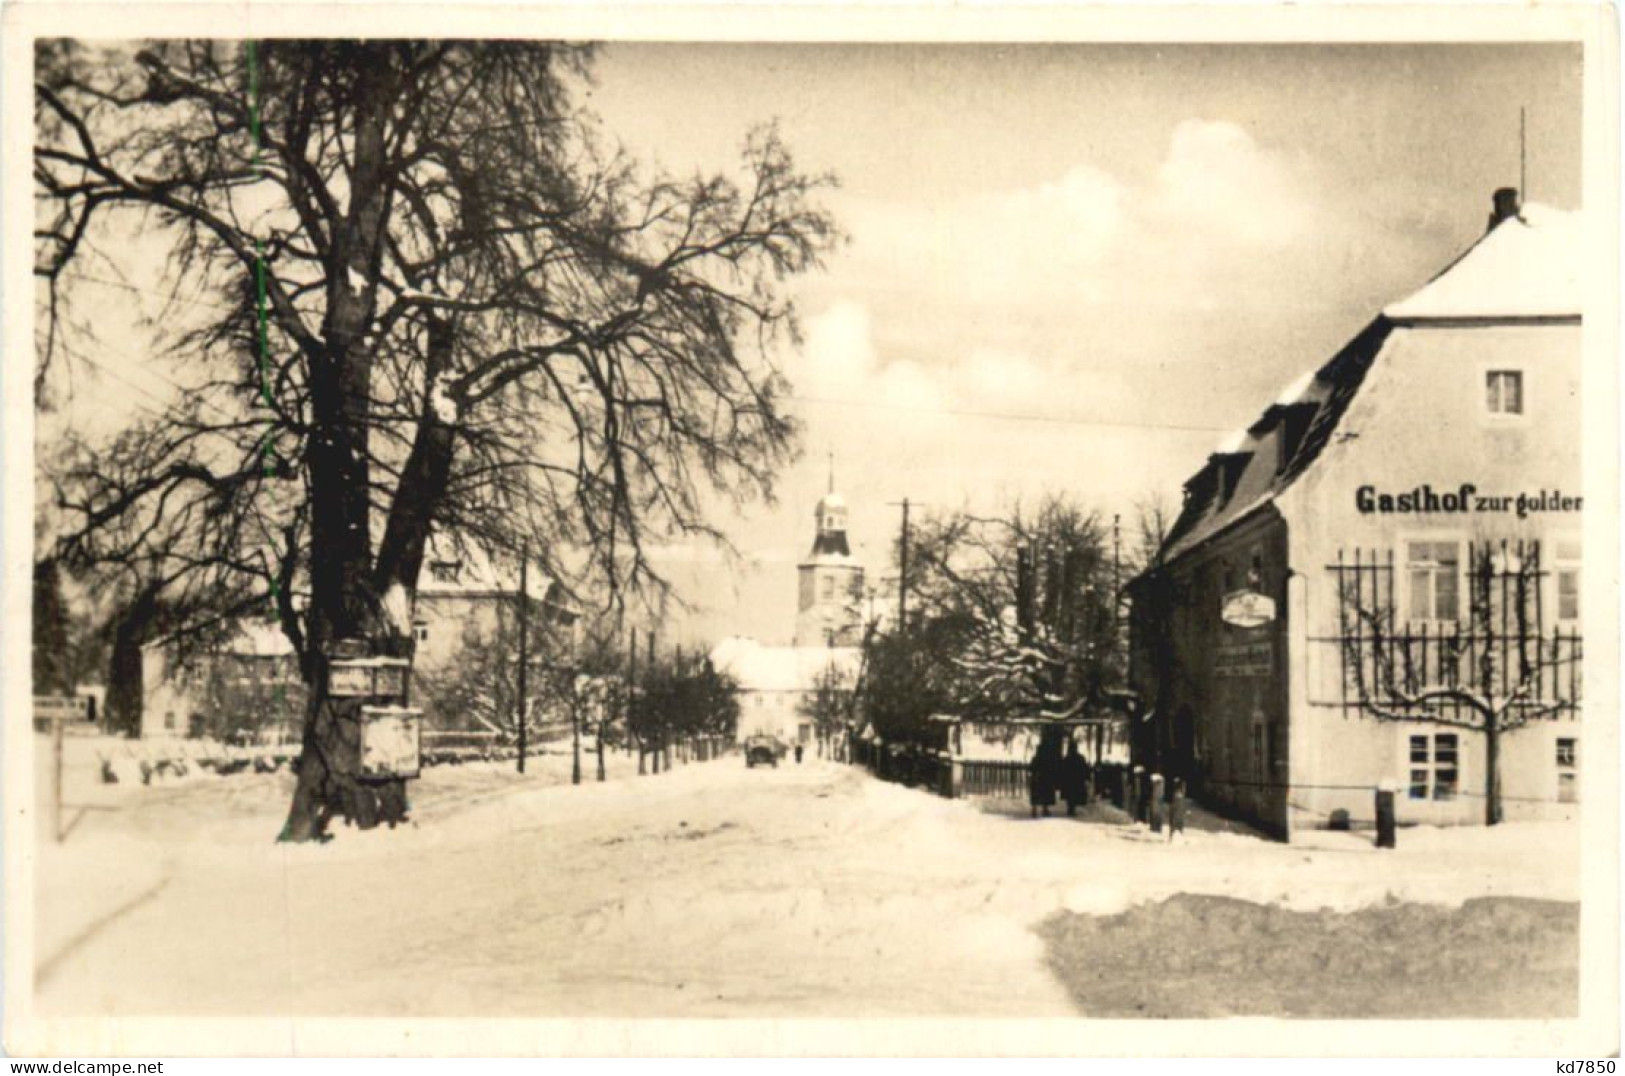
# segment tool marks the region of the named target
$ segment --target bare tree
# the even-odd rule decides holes
[[[1132,539],[1133,543],[1127,551],[1124,564],[1125,578],[1139,574],[1155,566],[1170,531],[1176,515],[1166,497],[1160,493],[1154,493],[1136,501],[1134,527]]]
[[[518,602],[512,609],[503,608],[489,625],[466,624],[454,654],[427,668],[414,668],[413,696],[424,708],[426,722],[434,732],[473,732],[496,735],[505,743],[516,743],[520,710],[519,691]],[[532,735],[541,735],[555,694],[550,688],[549,653],[560,649],[560,635],[541,612],[532,608],[525,717]]]
[[[838,734],[846,730],[851,716],[857,677],[831,661],[815,676],[809,693],[798,702],[798,713],[812,722],[821,753],[828,753]]]
[[[1110,525],[1096,514],[1059,499],[1048,499],[1030,513],[1017,506],[1006,518],[982,518],[954,512],[923,523],[914,544],[912,589],[922,616],[951,628],[936,635],[952,647],[947,659],[958,672],[952,692],[954,710],[964,716],[1071,718],[1098,704],[1124,682],[1123,660],[1114,617],[1116,567]]]
[[[1542,719],[1577,711],[1580,702],[1582,641],[1577,631],[1545,630],[1540,543],[1521,541],[1477,542],[1468,546],[1466,618],[1422,619],[1402,615],[1397,605],[1393,555],[1355,553],[1332,566],[1338,582],[1343,689],[1348,702],[1376,720],[1423,723],[1480,733],[1485,743],[1485,824],[1497,824],[1503,817],[1499,772],[1500,737]],[[1445,586],[1454,587],[1455,564],[1443,566]]]
[[[403,783],[360,779],[358,702],[329,695],[328,666],[338,653],[410,654],[410,601],[432,527],[511,555],[538,538],[559,565],[603,580],[612,601],[654,579],[643,549],[652,535],[717,535],[700,510],[704,487],[738,498],[772,494],[772,476],[794,447],[772,350],[795,331],[782,280],[816,266],[837,233],[811,199],[827,180],[800,174],[773,130],[749,138],[739,177],[648,178],[604,141],[572,96],[587,76],[590,51],[548,43],[164,41],[140,47],[43,41],[36,52],[36,273],[42,284],[38,377],[43,386],[87,327],[73,312],[89,276],[129,271],[103,244],[110,221],[140,222],[143,237],[166,252],[164,288],[192,312],[169,335],[192,375],[173,404],[85,456],[93,464],[60,482],[65,545],[91,564],[150,559],[163,588],[245,594],[274,608],[312,687],[299,773],[283,839],[318,839],[335,816],[365,827],[405,817]]]

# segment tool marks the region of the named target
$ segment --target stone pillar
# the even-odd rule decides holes
[[[1376,843],[1377,848],[1395,849],[1397,845],[1397,824],[1395,794],[1391,782],[1385,781],[1377,787],[1375,795],[1376,828],[1377,832]]]

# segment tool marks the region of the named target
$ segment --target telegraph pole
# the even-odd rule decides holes
[[[522,544],[519,584],[519,628],[518,713],[517,717],[518,745],[517,772],[524,775],[526,767],[527,739],[528,647],[528,538]]]
[[[1113,648],[1115,653],[1121,632],[1120,617],[1122,598],[1121,563],[1120,516],[1114,513],[1113,522],[1113,598],[1112,602]]]
[[[663,715],[650,714],[659,730],[654,746],[652,771],[657,774],[661,772],[665,734]],[[647,633],[647,648],[646,676],[653,676],[656,659],[656,629],[650,628]]]
[[[910,500],[905,496],[902,501],[892,503],[901,507],[901,523],[899,548],[898,632],[906,630],[907,594],[907,577],[909,564],[910,542]]]
[[[639,776],[644,774],[646,762],[642,740],[635,724],[635,716],[637,681],[638,630],[634,627],[629,631],[628,674],[628,682],[626,708],[626,720],[628,741],[629,745],[634,745],[637,752]]]

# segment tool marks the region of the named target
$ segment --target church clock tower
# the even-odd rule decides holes
[[[861,607],[864,585],[864,568],[851,554],[847,533],[847,505],[833,487],[832,469],[829,490],[819,501],[815,511],[816,533],[810,554],[799,566],[799,598],[794,644],[799,647],[826,646],[858,646],[861,641]]]

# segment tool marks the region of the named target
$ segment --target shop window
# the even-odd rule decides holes
[[[1424,800],[1449,801],[1456,797],[1460,781],[1459,748],[1458,736],[1454,733],[1415,734],[1409,737],[1409,799]]]
[[[1577,803],[1579,799],[1579,780],[1577,758],[1577,741],[1573,738],[1557,738],[1556,743],[1556,761],[1558,784],[1558,801],[1562,803]]]
[[[1409,592],[1408,616],[1413,621],[1456,621],[1459,615],[1461,580],[1459,543],[1455,541],[1411,541],[1406,543],[1406,576]]]
[[[1519,370],[1492,369],[1486,372],[1486,409],[1490,415],[1519,416],[1524,415],[1524,395],[1523,372]]]

